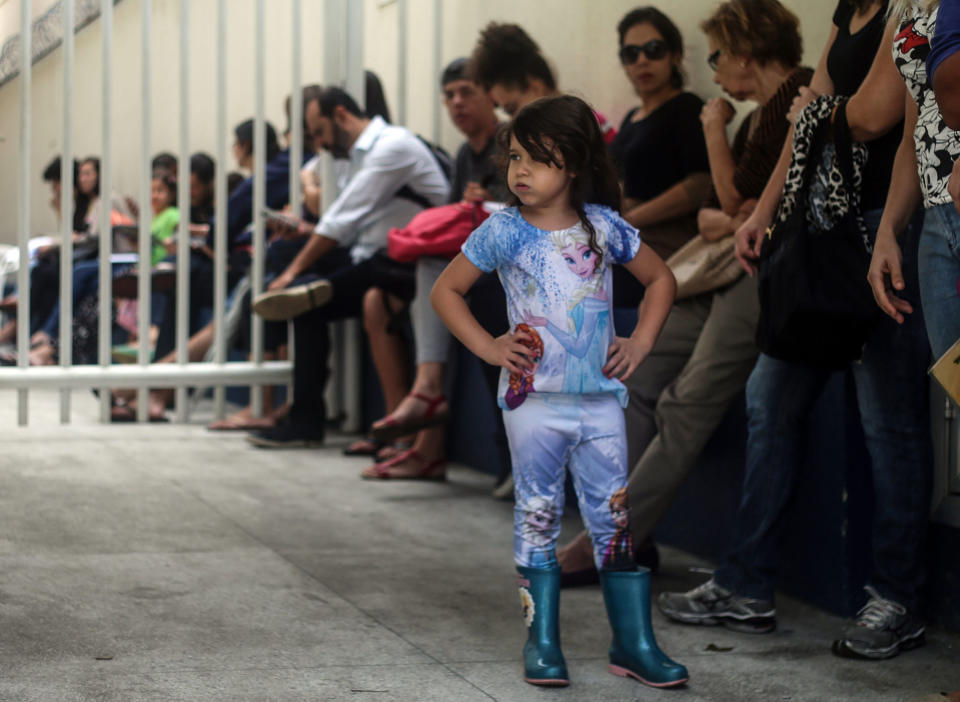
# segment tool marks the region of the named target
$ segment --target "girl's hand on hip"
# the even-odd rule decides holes
[[[650,352],[651,347],[633,338],[615,337],[608,350],[608,360],[602,371],[607,378],[616,377],[622,381],[628,379]]]
[[[533,365],[528,356],[531,352],[530,348],[520,342],[524,339],[529,341],[531,337],[527,334],[519,331],[513,333],[509,332],[493,339],[488,347],[483,349],[483,353],[478,354],[482,360],[492,365],[503,367],[513,373],[521,373],[525,370],[533,369]]]

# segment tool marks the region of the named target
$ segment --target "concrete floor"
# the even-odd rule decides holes
[[[561,623],[572,685],[564,690],[541,690],[522,683],[519,655],[524,636],[511,566],[511,504],[491,500],[492,477],[454,465],[447,483],[367,483],[356,477],[364,461],[340,456],[345,439],[332,438],[328,450],[268,451],[251,448],[239,435],[209,434],[201,425],[98,425],[92,395],[75,392],[73,423],[60,426],[56,394],[31,393],[31,426],[17,428],[14,392],[0,393],[0,700],[230,700],[458,700],[676,700],[909,701],[931,692],[960,689],[960,637],[931,627],[927,646],[881,664],[832,658],[828,646],[843,622],[807,605],[780,597],[780,630],[769,636],[752,636],[669,624],[655,613],[661,647],[690,668],[692,682],[683,690],[659,691],[607,674],[605,653],[610,638],[598,587],[564,592]],[[656,590],[688,588],[704,578],[689,568],[706,565],[683,553],[663,548],[664,567],[654,581]],[[577,522],[568,519],[564,534],[573,535]]]

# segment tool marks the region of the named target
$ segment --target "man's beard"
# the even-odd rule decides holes
[[[333,143],[329,150],[332,156],[336,159],[349,159],[349,149],[350,135],[335,122],[332,123],[333,131]]]

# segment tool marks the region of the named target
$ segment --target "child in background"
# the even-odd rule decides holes
[[[177,207],[177,186],[176,179],[170,172],[158,169],[153,172],[151,187],[151,205],[154,216],[151,225],[151,235],[153,242],[151,261],[152,265],[156,265],[169,254],[175,253],[174,237],[179,219],[179,211]]]
[[[675,280],[660,258],[639,240],[637,231],[616,214],[621,194],[591,107],[577,97],[563,96],[540,99],[523,108],[499,137],[501,152],[507,154],[507,181],[516,205],[493,215],[474,232],[435,284],[431,298],[436,311],[454,334],[482,360],[502,367],[499,399],[509,440],[515,484],[515,556],[529,637],[524,649],[525,681],[538,685],[567,686],[569,680],[559,641],[558,617],[560,569],[554,557],[564,499],[565,466],[569,463],[582,516],[591,535],[613,637],[610,671],[658,687],[680,685],[689,678],[685,667],[669,659],[656,645],[650,620],[649,571],[637,567],[620,526],[626,514],[626,441],[622,408],[628,396],[622,383],[648,355],[674,301]],[[506,292],[512,331],[493,339],[471,315],[463,297],[482,273],[497,270]],[[611,320],[612,263],[623,264],[646,288],[636,328],[629,338],[615,337]]]

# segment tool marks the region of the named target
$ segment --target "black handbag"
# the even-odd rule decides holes
[[[759,350],[773,358],[839,370],[862,356],[864,346],[881,314],[866,278],[871,258],[871,243],[859,211],[859,197],[850,197],[847,213],[828,229],[818,228],[809,214],[824,204],[811,187],[819,174],[830,173],[830,160],[835,159],[848,189],[853,187],[851,151],[842,108],[834,131],[827,119],[815,130],[793,211],[769,230],[758,263],[760,310],[756,339]]]

